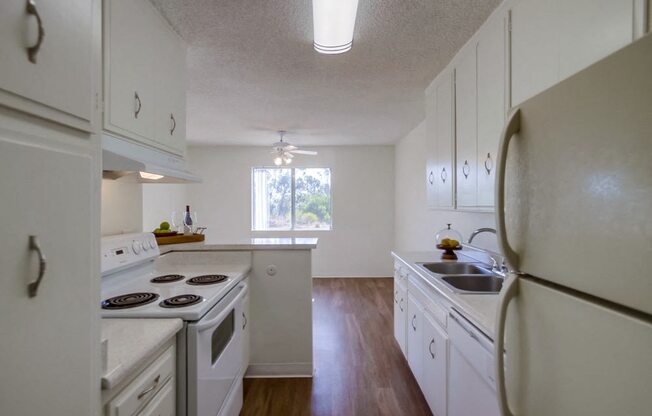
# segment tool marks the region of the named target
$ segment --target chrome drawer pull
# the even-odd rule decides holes
[[[173,114],[170,114],[171,126],[170,135],[174,135],[173,134],[176,128],[176,121]]]
[[[243,312],[242,315],[244,322],[242,327],[243,331],[246,327],[248,322],[246,315]]]
[[[428,181],[430,185],[433,185],[434,183],[434,175],[433,171],[431,171],[429,172]]]
[[[411,323],[412,326],[414,331],[416,331],[415,321],[416,319],[416,314],[414,314]]]
[[[468,164],[468,160],[465,160],[464,164],[462,168],[462,173],[464,174],[465,178],[466,179],[467,179],[470,173],[470,165]]]
[[[160,375],[157,375],[157,376],[154,380],[151,386],[141,392],[137,397],[138,400],[142,399],[143,397],[155,389],[158,384],[160,380]]]
[[[433,359],[435,358],[435,354],[432,350],[432,346],[433,346],[435,342],[434,338],[432,338],[428,348],[432,358]]]
[[[47,261],[38,241],[37,236],[29,236],[29,249],[37,252],[39,259],[39,270],[38,275],[36,280],[28,284],[28,291],[29,297],[33,297],[37,296],[37,292],[47,267]]]

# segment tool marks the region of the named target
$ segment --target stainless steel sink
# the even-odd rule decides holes
[[[450,286],[456,291],[466,293],[499,293],[502,286],[503,280],[501,277],[473,274],[468,274],[466,275],[454,275],[442,276],[441,280],[445,283]]]
[[[458,262],[440,262],[438,263],[421,263],[422,266],[431,272],[443,275],[465,275],[469,274],[474,275],[492,275],[492,272],[486,269],[480,267],[476,264],[472,263]]]

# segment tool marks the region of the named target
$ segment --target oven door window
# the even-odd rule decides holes
[[[235,323],[235,310],[231,310],[229,314],[212,333],[211,350],[211,358],[214,365],[234,335]]]

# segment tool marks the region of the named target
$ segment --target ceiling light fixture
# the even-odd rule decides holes
[[[351,49],[353,41],[353,35],[357,11],[358,0],[312,0],[313,10],[314,42],[314,49],[318,52],[324,54],[338,54],[346,52]]]

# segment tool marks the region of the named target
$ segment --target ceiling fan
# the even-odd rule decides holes
[[[316,151],[302,150],[295,146],[289,143],[284,141],[284,136],[287,132],[282,130],[278,131],[280,138],[280,140],[272,145],[272,151],[271,153],[274,157],[273,161],[276,166],[279,166],[283,164],[287,165],[291,163],[294,156],[298,154],[305,155],[315,155],[319,154]]]

